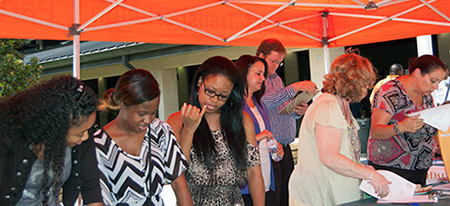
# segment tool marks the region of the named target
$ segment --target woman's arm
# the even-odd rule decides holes
[[[374,139],[380,139],[378,140],[388,139],[398,134],[396,132],[394,129],[394,125],[387,125],[393,116],[386,112],[380,109],[373,108],[371,119],[371,137]],[[407,132],[413,133],[420,129],[424,124],[422,119],[418,119],[419,115],[415,116],[409,117],[398,123],[397,129],[400,133]]]
[[[195,131],[196,131],[206,110],[203,108],[200,112],[200,109],[192,105],[187,105],[185,102],[180,111],[172,114],[167,120],[167,122],[171,127],[185,157],[189,164],[190,158],[190,152]]]
[[[104,204],[99,202],[95,203],[87,204],[87,206],[104,206]]]
[[[185,178],[184,171],[182,175],[181,175],[171,183],[171,185],[173,189],[177,199],[177,204],[181,206],[193,206],[193,204],[192,197]]]
[[[252,198],[253,204],[253,205],[258,206],[264,206],[265,204],[265,198],[264,183],[261,171],[261,167],[259,166],[255,166],[257,167],[249,167],[247,170],[247,175],[249,191]],[[253,122],[251,118],[248,114],[247,112],[243,111],[244,119],[244,125],[246,138],[248,143],[253,145],[253,146],[257,147],[257,142],[256,142],[254,126]]]
[[[321,163],[328,168],[338,174],[348,177],[367,180],[371,180],[371,183],[377,193],[382,197],[388,195],[389,191],[388,184],[391,184],[384,177],[373,170],[372,168],[363,166],[356,163],[351,160],[343,155],[339,153],[343,135],[342,131],[343,130],[328,126],[323,126],[315,122],[315,127],[314,131],[316,135],[316,140],[318,148],[319,156]]]

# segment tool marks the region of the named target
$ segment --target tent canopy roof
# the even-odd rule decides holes
[[[257,46],[262,40],[270,37],[280,39],[287,47],[320,47],[327,43],[329,47],[336,47],[353,45],[450,32],[450,8],[448,0],[284,0],[197,0],[193,1],[177,0],[173,1],[161,0],[83,0],[65,1],[43,0],[2,0],[0,4],[0,20],[3,28],[0,32],[0,38],[72,40],[73,34],[80,34],[80,40],[86,41],[140,42],[170,44],[190,44],[244,46]]]

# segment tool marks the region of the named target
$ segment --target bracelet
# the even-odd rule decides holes
[[[368,180],[369,185],[371,183],[371,179],[373,175],[375,172],[375,171],[374,169],[370,176]]]
[[[398,122],[395,122],[393,128],[397,135],[400,136],[402,134],[398,129]]]

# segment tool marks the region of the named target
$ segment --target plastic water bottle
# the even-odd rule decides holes
[[[272,159],[276,162],[278,162],[282,160],[283,158],[283,156],[281,156],[277,155],[277,151],[278,143],[274,138],[271,138],[267,140],[267,141],[269,152],[271,155]]]

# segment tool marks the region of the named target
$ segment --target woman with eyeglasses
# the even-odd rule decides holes
[[[371,135],[368,141],[368,154],[369,164],[376,169],[380,169],[389,170],[398,174],[411,182],[418,184],[425,185],[428,169],[432,166],[434,151],[437,144],[436,137],[437,133],[437,129],[424,123],[420,116],[408,116],[408,114],[434,107],[433,100],[431,93],[438,88],[438,84],[446,77],[448,70],[440,59],[432,55],[424,55],[417,58],[411,58],[409,64],[409,74],[390,81],[381,86],[374,95],[372,107],[371,126]]]
[[[190,105],[184,104],[179,112],[174,113],[168,118],[168,122],[172,127],[183,152],[189,161],[189,166],[185,176],[194,201],[194,205],[244,205],[241,193],[238,186],[244,186],[248,180],[249,189],[254,205],[264,206],[264,185],[261,173],[259,151],[256,141],[253,123],[248,114],[242,111],[244,90],[242,77],[234,63],[225,57],[217,56],[208,59],[200,66],[195,74],[190,99]]]
[[[58,205],[62,187],[62,204],[67,205],[74,205],[81,191],[83,203],[90,206],[97,205],[103,205],[98,178],[97,162],[95,156],[95,146],[90,129],[96,120],[96,94],[79,80],[69,76],[58,76],[25,91],[8,98],[0,104],[0,206],[15,205]]]

